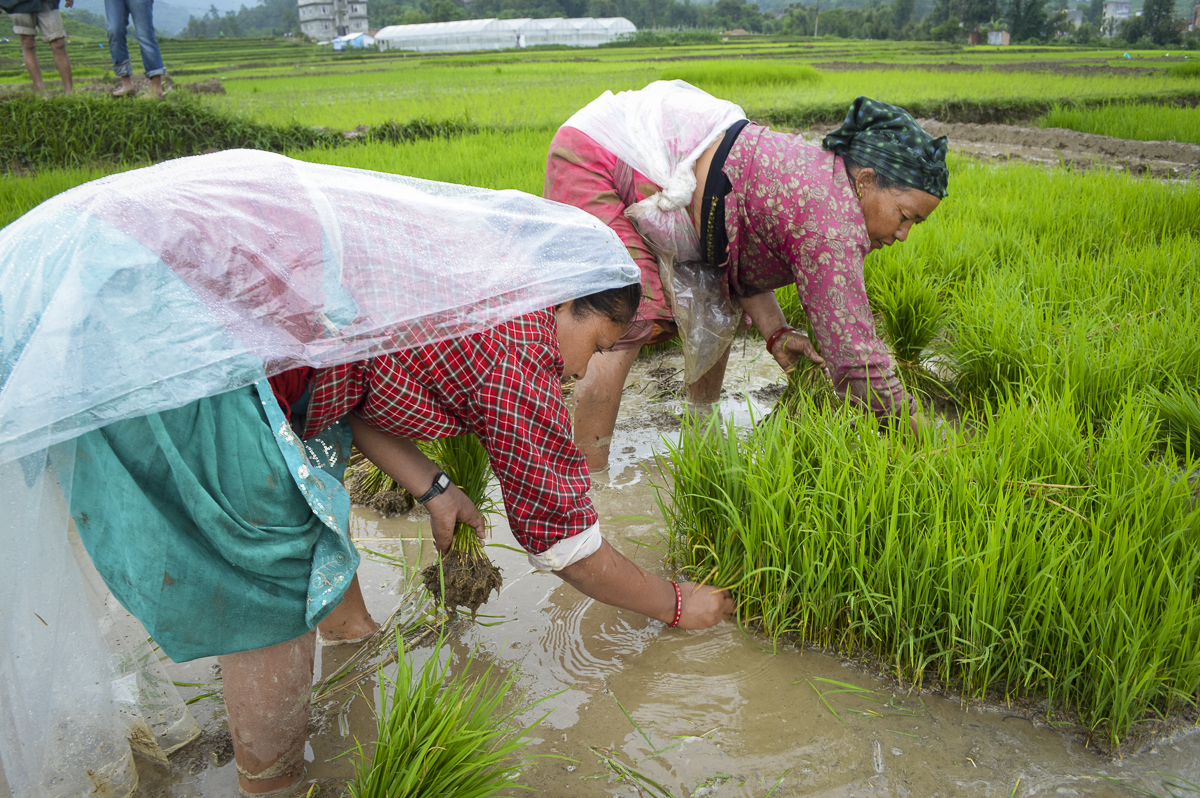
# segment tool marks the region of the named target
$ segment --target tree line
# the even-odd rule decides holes
[[[931,40],[965,43],[970,33],[1001,29],[1008,30],[1013,44],[1052,41],[1086,44],[1108,35],[1116,46],[1172,45],[1184,42],[1184,22],[1175,18],[1175,0],[1146,0],[1142,14],[1104,31],[1103,0],[1092,0],[1082,8],[1084,23],[1077,28],[1067,18],[1066,0],[890,0],[833,0],[818,6],[816,0],[784,5],[787,0],[761,0],[760,4],[737,0],[718,0],[713,4],[694,3],[689,0],[475,0],[469,6],[460,0],[368,0],[369,27],[375,29],[389,25],[450,21],[469,18],[628,17],[641,31],[744,30],[754,33],[793,36],[829,36],[864,39]],[[296,0],[260,0],[258,5],[220,14],[214,6],[203,17],[192,16],[181,37],[266,36],[300,32]],[[1192,48],[1200,43],[1195,33],[1185,41]],[[670,35],[659,35],[668,44]]]

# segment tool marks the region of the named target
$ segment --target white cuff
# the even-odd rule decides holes
[[[599,549],[602,540],[598,521],[579,534],[560,540],[540,554],[528,554],[528,560],[533,567],[540,571],[558,571],[594,553]]]

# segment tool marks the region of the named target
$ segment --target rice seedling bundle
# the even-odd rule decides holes
[[[945,438],[920,445],[870,433],[871,419],[828,406],[821,413],[775,414],[740,441],[734,432],[690,422],[664,459],[673,484],[664,512],[670,524],[672,553],[694,578],[735,589],[741,620],[755,622],[769,637],[792,636],[814,644],[871,651],[902,677],[918,682],[933,676],[968,695],[1045,696],[1047,712],[1070,711],[1101,740],[1115,746],[1141,722],[1196,703],[1200,682],[1200,515],[1195,485],[1180,476],[1200,469],[1195,450],[1182,465],[1167,457],[1159,420],[1131,391],[1123,398],[1103,434],[1092,436],[1074,395],[1046,393],[977,407],[964,413],[965,432],[946,429]]]
[[[513,780],[527,761],[517,755],[526,743],[521,737],[533,726],[523,727],[515,720],[527,707],[504,708],[505,699],[516,687],[516,668],[497,674],[493,664],[475,677],[476,653],[472,653],[452,675],[449,656],[441,640],[421,668],[414,668],[406,655],[401,638],[397,635],[397,671],[394,682],[385,676],[380,681],[377,742],[370,757],[358,744],[354,778],[347,787],[352,798],[415,798],[419,796],[453,796],[457,798],[482,798],[514,786]]]
[[[353,504],[369,507],[384,516],[396,515],[411,510],[415,503],[414,497],[398,483],[356,450],[352,455],[345,477],[344,483]]]
[[[474,528],[460,522],[456,527],[451,549],[422,571],[423,583],[451,613],[460,605],[469,609],[473,617],[494,590],[498,594],[503,581],[500,570],[487,556]],[[438,462],[454,484],[461,489],[480,511],[486,513],[492,502],[487,495],[487,486],[491,473],[487,454],[475,434],[468,434],[440,439],[426,445],[427,453]]]

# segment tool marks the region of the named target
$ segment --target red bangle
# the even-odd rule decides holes
[[[676,607],[673,621],[668,626],[668,628],[676,628],[682,616],[682,606],[683,602],[682,597],[682,593],[679,586],[675,581],[671,580],[676,596]]]
[[[772,354],[775,346],[783,335],[789,332],[793,332],[796,328],[785,324],[771,334],[767,340],[767,349],[768,353]]]

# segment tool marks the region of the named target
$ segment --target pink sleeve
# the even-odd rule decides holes
[[[836,390],[870,409],[879,418],[896,415],[907,395],[895,372],[885,344],[878,338],[864,283],[862,246],[843,238],[811,234],[798,238],[780,224],[784,247],[795,272],[798,291]]]

